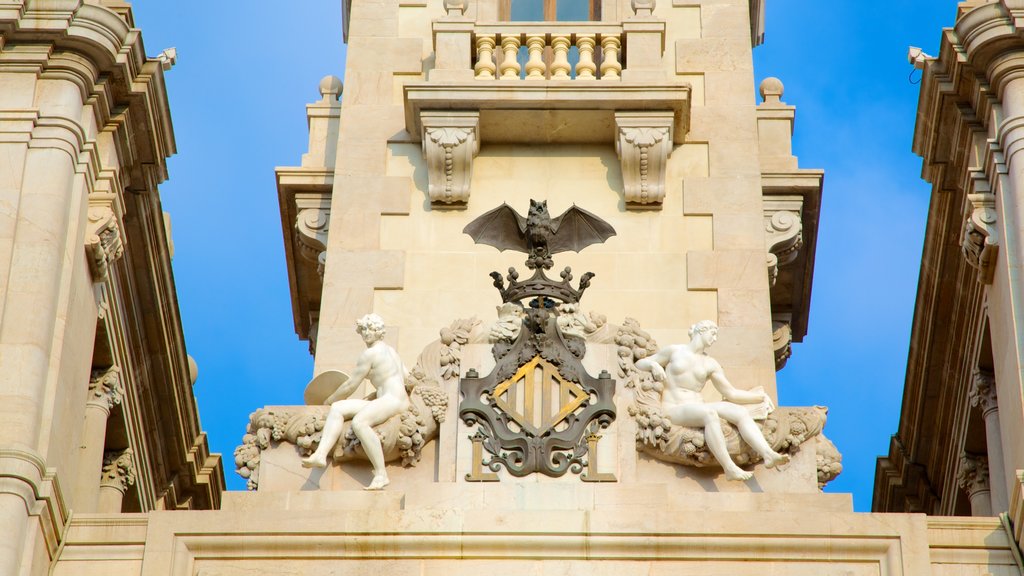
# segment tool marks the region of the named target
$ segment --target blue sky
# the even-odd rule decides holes
[[[250,412],[265,405],[299,404],[313,365],[305,344],[294,336],[273,167],[297,165],[307,145],[305,104],[318,99],[318,80],[327,73],[343,77],[345,50],[341,37],[341,0],[301,0],[284,5],[266,0],[136,0],[133,10],[149,56],[174,45],[179,63],[166,76],[179,153],[169,160],[170,180],[160,187],[165,209],[172,215],[175,250],[174,269],[188,349],[201,370],[195,391],[212,450],[223,453],[229,489],[244,489],[244,482],[235,475],[232,452],[241,439]],[[892,0],[850,1],[767,0],[766,42],[754,51],[757,80],[776,75],[785,83],[784,101],[797,107],[794,149],[802,167],[826,170],[809,333],[779,376],[780,402],[785,405],[827,405],[830,409],[826,433],[844,454],[844,473],[826,489],[830,492],[853,492],[856,510],[869,511],[876,457],[885,453],[897,425],[930,187],[919,178],[922,163],[910,150],[919,86],[905,58],[908,44],[936,53],[942,27],[951,25],[957,9],[954,0]]]

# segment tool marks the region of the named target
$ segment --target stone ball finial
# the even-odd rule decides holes
[[[761,83],[759,89],[760,94],[764,102],[780,102],[784,91],[784,85],[778,78],[772,77],[767,77]]]
[[[334,101],[338,100],[343,90],[343,84],[340,79],[333,75],[329,75],[322,78],[319,84],[319,91],[322,97],[326,101]]]
[[[642,17],[648,17],[652,15],[654,10],[656,7],[656,0],[631,0],[631,7],[635,15]]]

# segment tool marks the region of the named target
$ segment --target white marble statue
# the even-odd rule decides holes
[[[377,314],[368,314],[356,322],[356,330],[361,336],[367,347],[358,359],[354,370],[349,379],[341,384],[323,403],[331,406],[324,426],[320,442],[315,452],[301,461],[304,467],[325,467],[328,457],[342,433],[345,420],[350,419],[352,429],[373,467],[374,475],[366,490],[379,490],[389,484],[381,441],[373,427],[408,409],[410,401],[405,384],[405,369],[397,352],[382,340],[386,330],[383,321]],[[371,399],[356,399],[348,398],[365,378],[376,388],[376,397]]]
[[[787,463],[790,456],[777,453],[771,448],[754,420],[751,411],[763,418],[774,406],[765,392],[738,390],[728,381],[720,364],[707,354],[707,350],[717,339],[718,328],[716,324],[706,320],[693,325],[689,332],[690,340],[688,344],[667,346],[651,356],[638,360],[635,365],[638,369],[651,372],[655,380],[663,383],[662,409],[671,422],[677,425],[704,429],[705,440],[709,450],[723,467],[727,478],[734,480],[748,480],[753,474],[738,467],[730,457],[719,419],[723,419],[736,426],[743,440],[762,456],[768,468]],[[723,402],[704,402],[701,392],[709,380],[721,394]]]

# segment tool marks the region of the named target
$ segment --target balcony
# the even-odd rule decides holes
[[[658,208],[664,193],[664,167],[674,145],[681,144],[689,126],[690,85],[669,79],[664,59],[665,23],[643,13],[623,22],[523,22],[477,23],[450,9],[449,16],[433,22],[435,59],[426,81],[407,84],[404,89],[406,128],[414,141],[422,142],[429,171],[430,198],[435,205],[457,207],[468,202],[472,163],[482,143],[613,143],[622,161],[627,206]]]

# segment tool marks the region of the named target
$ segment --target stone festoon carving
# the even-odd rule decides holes
[[[116,214],[110,205],[95,205],[89,207],[85,243],[90,270],[94,282],[102,282],[106,279],[110,265],[123,255],[124,247],[122,235]]]
[[[674,114],[670,112],[617,112],[615,116],[617,131],[615,146],[621,163],[625,200],[628,206],[638,207],[659,208],[665,196],[666,165],[673,146]]]
[[[615,480],[610,474],[593,474],[599,431],[615,419],[614,381],[606,371],[595,377],[585,371],[581,362],[586,350],[585,339],[577,334],[577,310],[573,307],[561,309],[568,318],[559,324],[559,304],[576,304],[594,274],[585,273],[577,289],[571,286],[572,274],[568,266],[561,274],[561,282],[549,279],[543,272],[553,266],[551,254],[566,250],[577,250],[615,234],[610,225],[575,206],[555,220],[548,215],[546,204],[532,201],[529,214],[525,219],[505,205],[478,218],[464,230],[478,242],[528,253],[527,266],[536,270],[531,278],[520,283],[516,270],[510,269],[506,281],[496,272],[491,274],[503,300],[501,328],[492,332],[495,369],[484,377],[470,371],[462,376],[460,386],[462,397],[458,416],[469,426],[477,426],[474,437],[474,470],[481,465],[495,473],[503,468],[516,478],[538,472],[555,478],[570,472],[581,474],[583,480],[598,481]],[[506,326],[510,318],[522,318],[518,334]],[[496,474],[470,475],[467,480],[497,480]],[[589,231],[583,232],[580,222],[587,222]]]
[[[372,428],[380,441],[384,462],[398,461],[404,466],[412,466],[419,462],[423,447],[437,436],[439,426],[445,419],[448,400],[440,386],[440,382],[452,382],[458,379],[461,361],[460,355],[461,345],[467,341],[469,332],[479,325],[478,319],[457,320],[450,326],[441,330],[441,338],[426,347],[412,370],[405,375],[405,387],[409,392],[409,406],[403,411]],[[234,452],[237,473],[246,479],[248,490],[258,490],[261,453],[275,442],[285,442],[295,445],[303,456],[311,455],[320,445],[328,413],[326,406],[280,410],[263,408],[252,413],[243,442]],[[336,442],[329,454],[333,461],[369,460],[362,444],[350,426]]]
[[[479,130],[479,112],[443,112],[425,111],[420,114],[423,128],[422,141],[423,151],[428,169],[428,190],[431,203],[435,205],[461,205],[468,202],[472,175],[472,163],[479,150],[480,145]]]
[[[992,281],[998,252],[998,233],[996,229],[997,215],[995,204],[995,196],[989,189],[987,180],[975,183],[975,193],[967,194],[968,204],[961,242],[962,251],[969,264],[977,269],[979,281],[989,285]],[[984,172],[980,172],[980,179],[986,178]]]

